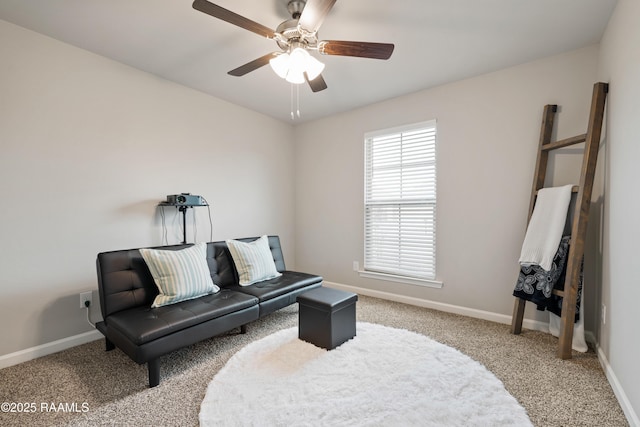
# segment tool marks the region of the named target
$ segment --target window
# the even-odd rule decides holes
[[[436,174],[436,121],[429,121],[399,128],[365,134],[365,255],[363,276],[371,277],[387,276],[392,279],[417,279],[416,283],[435,280]]]

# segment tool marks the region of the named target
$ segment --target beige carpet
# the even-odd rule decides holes
[[[161,363],[162,384],[152,389],[147,388],[147,368],[133,362],[118,350],[105,353],[102,340],[80,346],[49,356],[0,370],[0,402],[34,403],[37,411],[30,413],[0,413],[0,426],[116,425],[129,426],[197,426],[200,407],[208,384],[216,373],[232,355],[250,342],[279,330],[297,325],[297,304],[250,324],[246,336],[235,331],[164,356]],[[509,334],[509,326],[361,296],[357,305],[358,321],[377,323],[420,333],[459,350],[484,365],[502,381],[507,389],[527,411],[534,426],[624,426],[628,424],[594,353],[574,353],[574,359],[563,361],[555,357],[557,338],[531,330],[517,336]]]
[[[202,427],[219,427],[222,419],[227,426],[300,426],[311,427],[342,426],[357,427],[361,426],[532,427],[525,410],[497,378],[482,365],[460,352],[418,333],[367,322],[358,322],[356,336],[330,351],[298,339],[298,327],[287,328],[251,343],[235,354],[216,375],[210,384],[202,404],[199,419]]]

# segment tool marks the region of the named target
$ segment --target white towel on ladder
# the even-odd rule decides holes
[[[567,213],[571,198],[572,184],[560,187],[543,188],[539,190],[533,212],[527,229],[520,256],[519,263],[524,266],[533,265],[538,265],[548,272],[551,268],[552,262],[559,246],[567,217]]]

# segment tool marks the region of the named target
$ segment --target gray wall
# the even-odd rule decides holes
[[[637,365],[640,352],[640,335],[637,330],[640,323],[640,311],[637,306],[640,299],[640,281],[638,277],[640,229],[639,225],[640,193],[638,186],[640,175],[638,164],[640,157],[640,29],[640,2],[633,0],[620,0],[602,40],[599,65],[599,78],[610,82],[607,113],[606,151],[608,160],[606,164],[606,187],[604,203],[604,234],[602,280],[602,304],[607,306],[605,322],[601,322],[598,334],[601,359],[608,360],[607,374],[615,390],[624,390],[624,394],[617,394],[623,405],[632,408],[635,414],[631,425],[640,426],[640,370]]]
[[[463,307],[467,315],[484,312],[489,319],[510,322],[514,299],[512,293],[517,275],[519,254],[525,232],[530,192],[537,151],[543,105],[555,103],[561,106],[557,121],[556,138],[573,136],[586,131],[592,88],[596,78],[598,46],[587,48],[405,96],[296,127],[296,239],[298,267],[323,274],[328,281],[382,293],[413,302],[430,301],[435,308]],[[437,183],[438,195],[437,218],[437,279],[445,283],[440,289],[361,278],[353,269],[353,260],[363,266],[363,153],[365,132],[422,121],[437,119]],[[552,159],[555,173],[549,173],[548,186],[578,182],[582,150],[566,149]],[[526,318],[546,322],[548,317],[528,304]]]
[[[4,325],[0,345],[0,356],[74,336],[91,329],[79,304],[78,292],[96,288],[95,255],[101,251],[162,244],[163,229],[157,204],[168,194],[187,192],[204,195],[212,205],[213,240],[270,233],[282,235],[287,262],[294,264],[293,215],[293,168],[292,128],[286,124],[7,23],[0,20],[0,193],[3,197],[0,212],[0,324]],[[165,209],[169,243],[182,241],[176,209]],[[206,208],[197,208],[197,241],[210,240],[209,221]],[[188,213],[189,242],[193,242],[193,210]],[[96,297],[93,318],[99,315]]]

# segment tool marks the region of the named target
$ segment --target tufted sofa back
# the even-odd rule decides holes
[[[96,260],[98,281],[98,288],[102,315],[104,320],[111,314],[134,307],[151,305],[158,291],[152,276],[138,249],[130,249],[99,253]],[[238,284],[238,274],[236,270],[228,248],[224,241],[207,243],[207,261],[211,276],[215,284],[223,288],[234,286]],[[283,254],[278,236],[269,236],[269,245],[278,271],[285,271],[285,266]],[[154,247],[153,249],[168,250],[177,250],[187,248],[191,244]],[[245,242],[250,242],[257,238],[250,238],[236,239]]]

